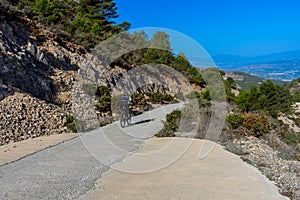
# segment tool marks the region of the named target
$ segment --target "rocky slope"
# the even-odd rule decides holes
[[[279,123],[278,127],[274,127],[271,131],[264,135],[259,137],[254,137],[251,131],[244,127],[240,127],[236,129],[230,129],[227,127],[224,128],[221,140],[227,150],[240,156],[242,160],[258,168],[264,175],[278,186],[281,194],[288,196],[291,200],[296,200],[300,199],[300,159],[299,161],[300,144],[296,140],[296,135],[299,134],[299,127],[294,121],[299,118],[299,103],[293,104],[293,114],[287,116],[282,114],[278,119]],[[294,140],[288,142],[285,133],[293,136]]]
[[[0,144],[4,144],[10,141],[17,141],[46,134],[59,133],[66,131],[62,126],[71,108],[72,94],[71,90],[79,67],[78,64],[83,60],[86,53],[84,49],[71,43],[67,42],[48,31],[42,28],[30,20],[21,12],[9,10],[8,8],[0,7],[0,110],[0,133],[1,135]]]
[[[277,151],[272,148],[270,142],[270,138],[267,140],[249,136],[251,137],[244,137],[240,139],[236,139],[226,145],[226,148],[234,153],[239,154],[244,161],[254,166],[260,170],[263,174],[277,185],[280,189],[280,193],[289,197],[294,200],[300,199],[300,161],[286,159],[286,155],[282,155],[282,152]],[[289,154],[289,149],[285,153]]]
[[[74,78],[79,67],[78,64],[83,58],[84,54],[84,50],[77,46],[71,43],[67,43],[47,30],[41,28],[31,21],[21,12],[8,10],[2,7],[0,9],[1,18],[0,31],[0,60],[1,66],[0,70],[1,88],[11,91],[19,91],[31,94],[31,95],[49,102],[57,103],[61,104],[68,103],[69,99],[65,93],[66,99],[59,99],[58,96],[65,92],[69,92]]]
[[[27,94],[16,92],[14,94],[9,96],[0,102],[0,122],[1,132],[0,143],[5,144],[14,141],[14,142],[22,140],[29,138],[34,138],[42,135],[59,134],[67,131],[66,127],[63,127],[64,122],[68,114],[67,112],[62,109],[58,106],[39,99]]]
[[[91,112],[95,114],[95,99],[93,95],[86,98],[86,94],[82,94],[82,87],[79,92],[75,89],[74,84],[79,82],[79,88],[86,82],[101,85],[105,85],[113,89],[113,95],[118,95],[125,90],[132,92],[146,93],[147,92],[157,92],[174,94],[180,91],[186,94],[190,91],[181,91],[181,88],[186,88],[188,82],[175,74],[170,78],[170,69],[157,69],[145,66],[134,69],[126,69],[116,66],[105,66],[101,60],[97,59],[97,55],[88,53],[85,49],[68,41],[60,36],[49,31],[40,24],[37,24],[31,20],[22,12],[5,7],[0,7],[0,119],[0,144],[2,145],[11,141],[17,141],[29,138],[56,133],[67,132],[63,125],[68,115],[73,115],[81,120],[88,120]],[[80,96],[74,102],[74,90]],[[78,76],[78,74],[85,74],[85,77]],[[96,121],[95,125],[100,125]],[[128,45],[123,43],[120,45]]]

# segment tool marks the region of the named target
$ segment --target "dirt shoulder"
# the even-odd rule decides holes
[[[67,134],[62,134],[46,136],[43,136],[32,139],[28,139],[23,141],[14,143],[10,143],[6,145],[0,146],[0,166],[18,160],[22,158],[49,147],[59,144],[63,142],[71,139],[78,136],[78,134],[70,133],[65,133]]]

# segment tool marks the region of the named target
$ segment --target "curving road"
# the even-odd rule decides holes
[[[77,199],[89,190],[93,188],[96,181],[102,177],[103,173],[109,170],[108,165],[118,164],[126,157],[132,154],[127,151],[136,151],[143,144],[145,140],[154,135],[162,126],[161,120],[165,119],[166,114],[181,106],[181,104],[174,104],[155,109],[144,114],[133,118],[133,125],[124,129],[120,128],[118,122],[106,126],[80,136],[71,140],[43,150],[19,160],[0,167],[0,195],[1,199],[63,199]],[[116,145],[111,145],[110,141]]]
[[[248,199],[275,200],[287,199],[279,194],[276,187],[256,169],[243,162],[239,157],[228,152],[221,146],[209,141],[184,138],[170,138],[158,139],[152,137],[162,126],[161,120],[165,119],[165,115],[183,104],[175,104],[162,107],[133,118],[133,125],[122,129],[117,122],[82,135],[78,137],[52,147],[43,150],[16,161],[0,167],[0,199],[20,199],[24,200],[31,199],[60,199],[105,200],[118,199],[122,200],[143,199],[170,199],[207,200],[211,199],[232,200]],[[202,146],[216,146],[205,158],[199,159],[199,152]]]

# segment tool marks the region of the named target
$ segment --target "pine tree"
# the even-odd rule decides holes
[[[170,39],[170,36],[164,32],[158,31],[156,32],[155,32],[151,40],[151,43],[153,47],[158,48],[163,50],[172,51],[170,44],[169,37]]]
[[[113,35],[125,30],[129,28],[130,24],[125,22],[121,24],[115,25],[114,19],[118,17],[116,3],[112,0],[80,0],[78,4],[78,13],[71,25],[71,31],[69,31],[75,38],[75,42],[82,44],[87,48],[92,48],[99,42],[104,40]]]
[[[134,32],[131,36],[133,40],[135,45],[138,47],[147,47],[149,44],[149,42],[147,34],[143,31],[139,32]]]

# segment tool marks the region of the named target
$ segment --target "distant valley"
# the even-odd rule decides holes
[[[238,86],[238,88],[246,90],[249,90],[253,85],[257,86],[261,84],[263,82],[267,80],[267,79],[254,75],[249,74],[251,73],[239,72],[233,72],[227,71],[224,77],[224,78],[231,77],[233,78],[235,82]],[[271,79],[274,83],[279,85],[283,85],[288,82],[286,81],[278,80],[274,79]]]
[[[286,52],[254,57],[247,57],[231,55],[218,55],[213,57],[213,59],[216,64],[221,70],[233,72],[243,72],[260,77],[264,79],[270,79],[277,80],[290,81],[300,77],[300,51],[290,51]]]

